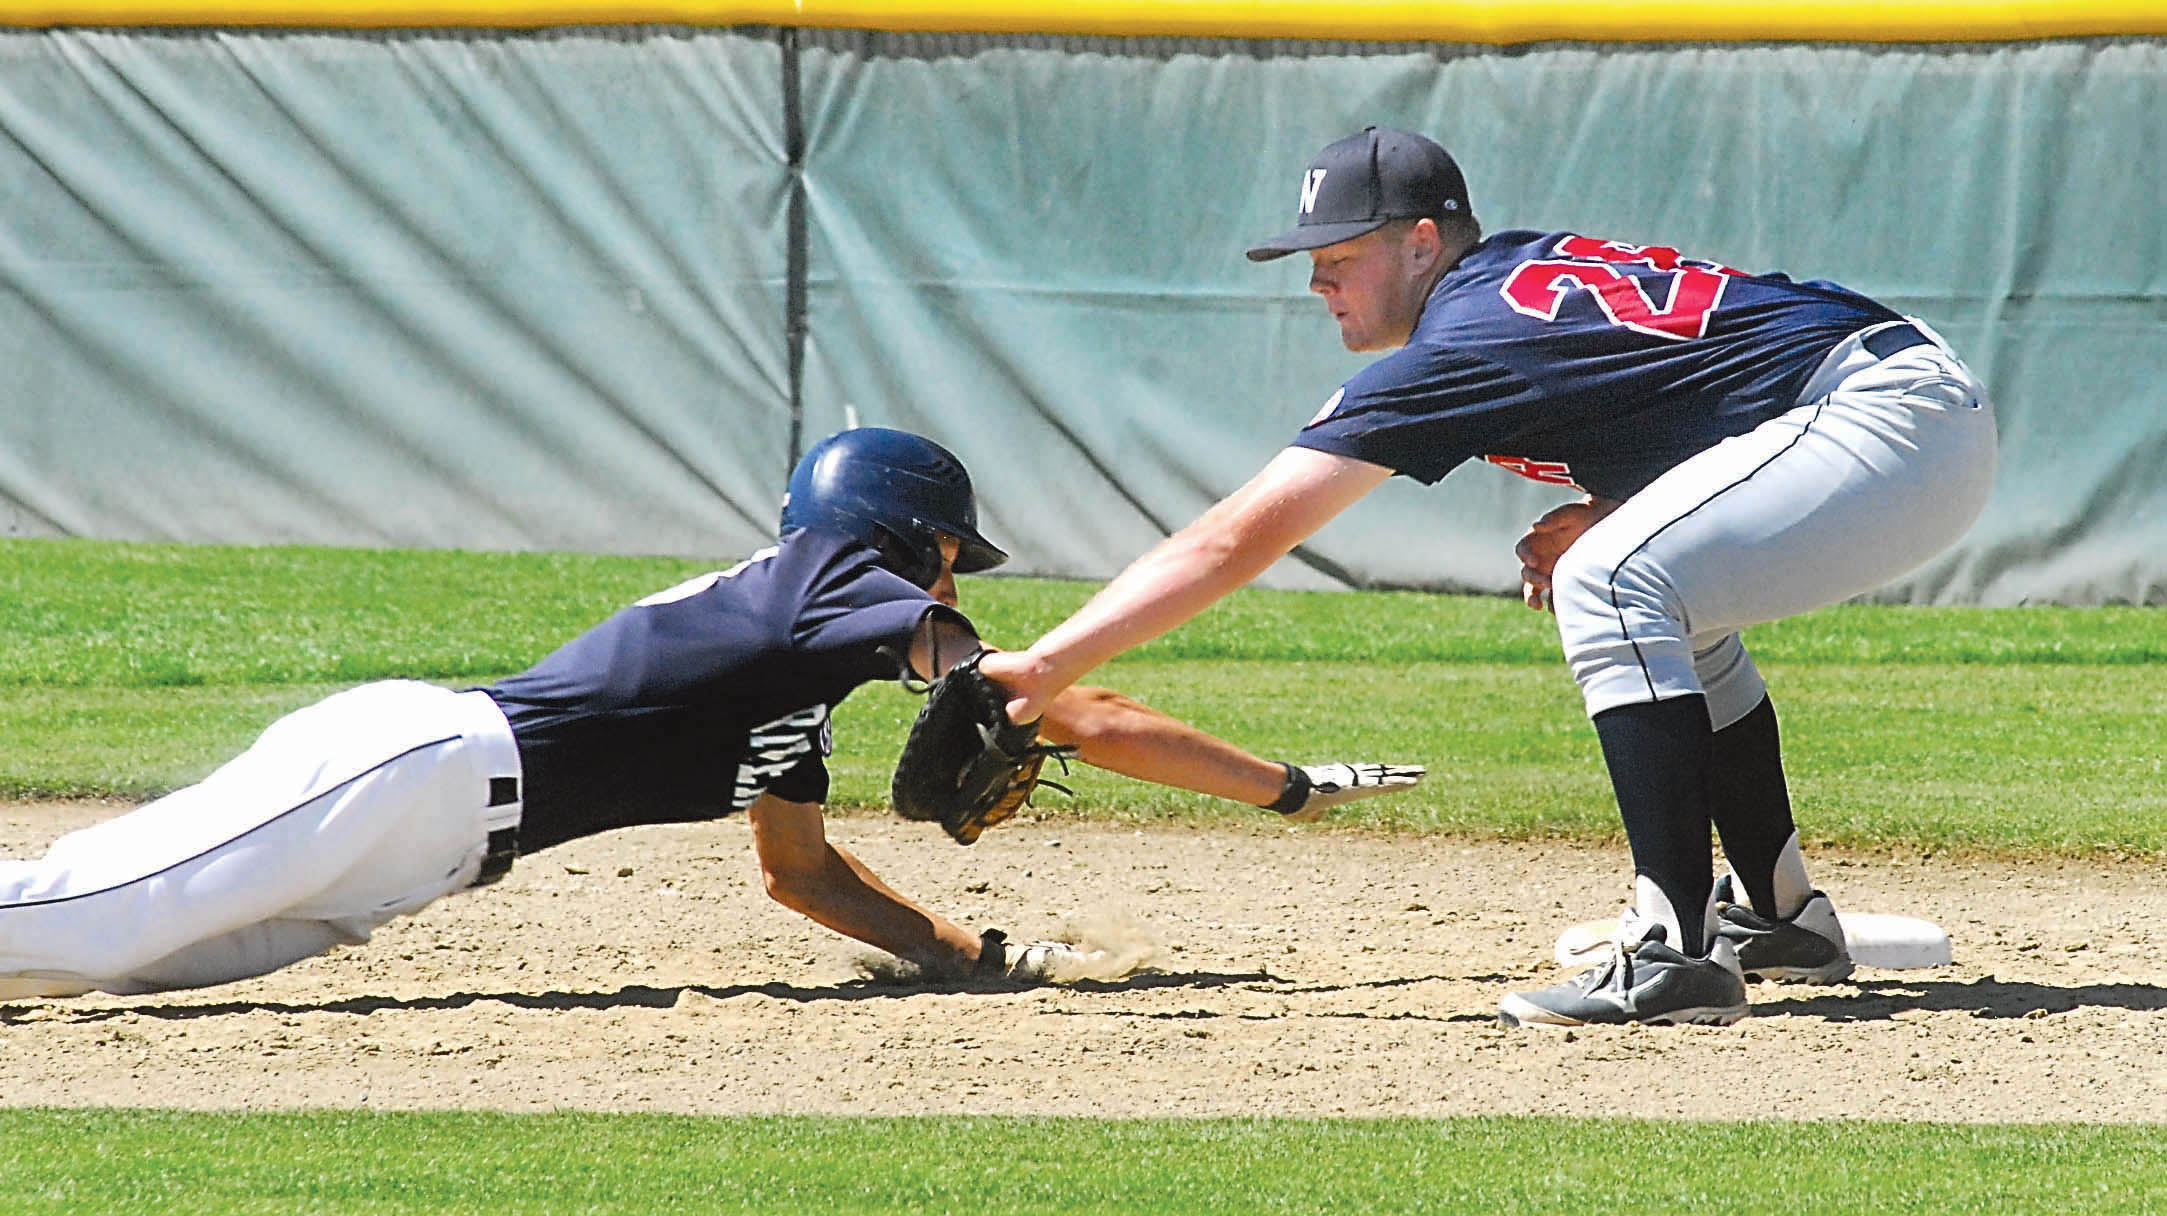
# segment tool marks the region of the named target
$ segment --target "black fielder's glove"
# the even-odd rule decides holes
[[[1075,748],[1038,743],[1038,722],[1012,723],[1004,709],[1010,694],[977,670],[982,650],[934,681],[907,737],[892,780],[891,795],[895,811],[907,819],[937,822],[960,844],[972,844],[984,830],[1013,816],[1041,782],[1040,771],[1048,756],[1067,757]]]

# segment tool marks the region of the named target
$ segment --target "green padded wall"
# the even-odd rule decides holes
[[[849,419],[924,429],[958,449],[981,481],[987,526],[1027,572],[1103,578],[1260,467],[1354,368],[1294,259],[1256,267],[1239,250],[1290,220],[1297,173],[1320,144],[1369,122],[1424,129],[1456,151],[1488,227],[1564,227],[1847,284],[1929,320],[1985,373],[2002,410],[2004,473],[1987,515],[1966,543],[1882,596],[1942,602],[2167,602],[2167,44],[2139,37],[1992,46],[1443,46],[645,28],[512,33],[3,32],[0,50],[0,533],[736,554],[759,542],[793,452]],[[1517,530],[1559,495],[1494,469],[1468,467],[1432,490],[1395,482],[1325,530],[1271,581],[1510,590]]]

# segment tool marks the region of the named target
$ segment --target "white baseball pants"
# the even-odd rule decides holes
[[[518,750],[503,716],[489,696],[403,680],[362,685],[290,714],[269,727],[253,746],[198,784],[61,839],[38,861],[0,861],[0,997],[105,991],[129,993],[207,986],[265,973],[339,945],[364,943],[378,925],[474,884],[489,853],[490,833],[517,827]]]
[[[1739,638],[1738,630],[1835,603],[1886,584],[1959,540],[1984,508],[1997,464],[1993,408],[1978,380],[1929,329],[1911,322],[1932,341],[1876,358],[1855,335],[1832,352],[1791,411],[1690,458],[1656,480],[1575,542],[1555,568],[1553,601],[1564,652],[1591,716],[1611,707],[1705,693],[1713,729],[1722,730],[1756,708],[1766,688]]]

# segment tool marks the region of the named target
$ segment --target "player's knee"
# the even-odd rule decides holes
[[[1568,554],[1559,564],[1552,593],[1564,659],[1590,701],[1590,713],[1601,705],[1640,698],[1659,683],[1664,687],[1692,687],[1692,657],[1676,591],[1653,563],[1629,557]]]
[[[1558,561],[1553,571],[1551,595],[1553,609],[1561,622],[1602,615],[1611,611],[1614,605],[1616,585],[1611,576],[1613,563],[1600,563],[1587,555],[1569,549]]]
[[[1561,622],[1571,617],[1593,617],[1615,620],[1622,616],[1676,616],[1679,596],[1657,563],[1637,552],[1620,559],[1605,553],[1581,553],[1575,548],[1560,558],[1553,575],[1552,604]]]

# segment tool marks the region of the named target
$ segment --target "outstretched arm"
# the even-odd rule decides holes
[[[1426,773],[1424,766],[1335,763],[1299,766],[1264,758],[1109,689],[1073,685],[1056,696],[1041,721],[1041,735],[1053,742],[1075,745],[1080,761],[1134,778],[1260,806],[1301,822],[1316,821],[1332,806],[1416,785]]]
[[[896,893],[853,855],[826,840],[822,807],[763,795],[747,810],[767,893],[776,901],[830,929],[932,970],[951,972],[968,969],[978,958],[981,938]]]
[[[1179,626],[1236,588],[1244,586],[1323,525],[1389,477],[1391,470],[1367,462],[1299,447],[1285,449],[1243,487],[1141,557],[1070,618],[1025,651],[987,656],[980,669],[1017,694],[1008,711],[1019,722],[1041,717],[1056,695],[1104,661]]]
[[[776,901],[830,929],[943,975],[969,974],[1026,983],[1061,982],[1085,977],[1118,978],[1105,969],[1104,956],[1061,942],[1008,943],[1000,933],[975,935],[892,890],[851,853],[826,840],[822,807],[763,795],[748,810],[766,890]]]
[[[936,679],[980,649],[981,643],[974,631],[957,621],[929,610],[928,615],[913,634],[909,655],[909,661],[914,674],[927,682]]]
[[[1261,806],[1277,800],[1287,779],[1283,764],[1265,759],[1109,689],[1074,685],[1056,696],[1041,721],[1041,735],[1052,742],[1077,746],[1080,761],[1130,777]]]

